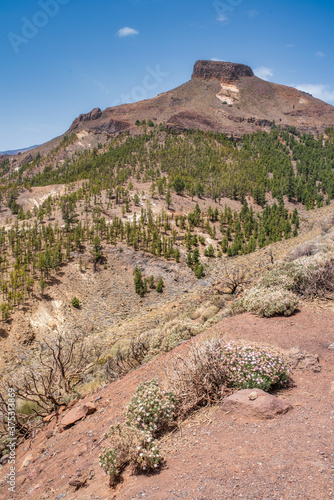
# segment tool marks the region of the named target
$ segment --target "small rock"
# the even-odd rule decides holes
[[[33,456],[34,455],[31,454],[27,455],[24,459],[22,463],[21,468],[27,467],[30,462],[33,458]]]
[[[86,480],[73,479],[69,481],[69,485],[75,487],[76,490],[81,488],[85,486],[86,484]]]
[[[95,405],[90,402],[88,402],[80,406],[75,407],[65,414],[62,418],[61,422],[61,426],[64,430],[71,426],[78,421],[83,419],[88,415],[93,414],[97,409]]]
[[[50,320],[48,324],[48,327],[52,330],[56,330],[57,328],[57,323],[55,321],[51,320]]]
[[[0,460],[0,464],[2,465],[5,465],[9,460],[9,454],[6,454],[5,456],[4,454]]]
[[[262,419],[271,419],[280,414],[284,414],[292,408],[290,404],[267,393],[259,389],[256,390],[257,396],[255,400],[250,400],[250,395],[255,392],[253,389],[245,389],[237,392],[226,398],[222,406],[222,410],[246,416],[256,417]]]
[[[321,371],[321,367],[319,363],[319,356],[316,354],[309,353],[303,350],[301,350],[297,347],[295,347],[286,352],[286,353],[290,367],[293,369],[309,370],[317,373]]]
[[[46,438],[49,439],[54,435],[53,432],[54,431],[47,431],[46,434]]]
[[[328,349],[333,350],[334,350],[334,343],[333,343],[329,345],[328,348]]]
[[[258,395],[256,391],[254,391],[249,394],[249,399],[252,400],[252,401],[257,399]]]

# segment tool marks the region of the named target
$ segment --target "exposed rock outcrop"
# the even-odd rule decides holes
[[[241,77],[250,77],[254,76],[252,69],[248,66],[243,64],[239,64],[227,62],[198,60],[195,64],[193,72],[192,79],[197,78],[206,79],[217,79],[223,82],[230,82],[238,80]]]
[[[73,122],[70,128],[71,132],[78,128],[80,122],[86,122],[98,119],[102,116],[102,112],[100,108],[94,108],[93,110],[88,113],[79,115]]]

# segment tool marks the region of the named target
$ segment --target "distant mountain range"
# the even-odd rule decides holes
[[[0,151],[0,155],[17,155],[17,154],[26,152],[39,146],[37,145],[32,146],[27,148],[24,148],[13,150]]]

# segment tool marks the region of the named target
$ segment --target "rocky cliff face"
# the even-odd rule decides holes
[[[226,62],[214,61],[208,61],[198,60],[195,64],[192,76],[192,79],[197,78],[206,79],[204,80],[213,79],[217,79],[221,81],[228,82],[236,81],[241,77],[250,77],[254,76],[252,69],[246,65]]]
[[[74,121],[71,126],[70,130],[74,130],[78,128],[78,127],[81,122],[84,122],[96,120],[101,117],[102,113],[101,109],[99,108],[94,108],[92,111],[86,114],[82,114],[74,120]]]

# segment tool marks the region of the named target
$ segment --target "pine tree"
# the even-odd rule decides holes
[[[96,235],[93,239],[93,247],[90,251],[91,254],[93,258],[94,267],[94,271],[96,271],[96,267],[98,262],[102,259],[103,255],[102,251],[102,247],[100,238],[97,236]]]
[[[158,293],[162,293],[163,291],[164,286],[164,282],[162,278],[160,277],[157,284],[156,289]]]
[[[167,203],[167,205],[168,210],[170,206],[172,201],[171,196],[170,189],[168,188],[165,199],[166,205]]]
[[[136,266],[135,271],[134,282],[135,286],[135,290],[137,294],[141,297],[143,297],[145,294],[145,287],[144,283],[140,269]]]

